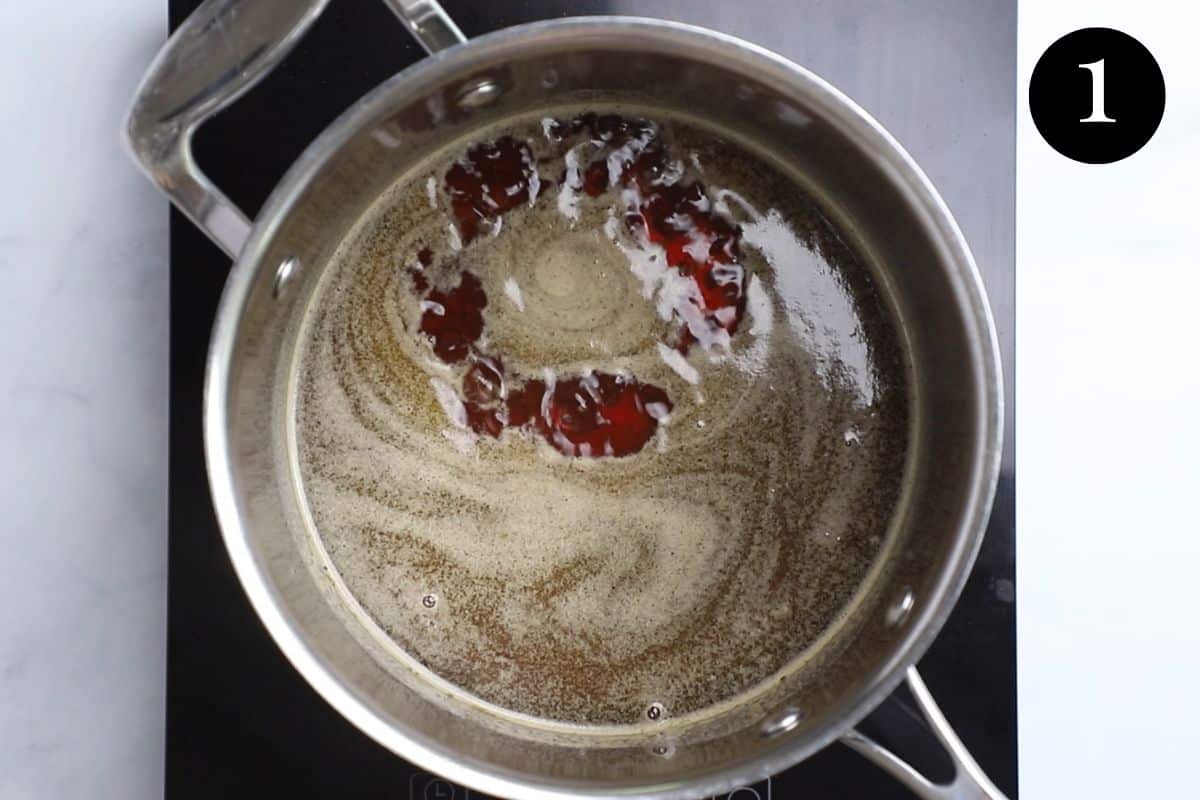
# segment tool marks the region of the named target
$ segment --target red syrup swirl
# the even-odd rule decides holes
[[[468,427],[478,434],[498,438],[506,427],[536,432],[564,455],[575,457],[626,456],[639,452],[655,434],[658,424],[673,408],[664,390],[627,376],[600,372],[556,379],[551,385],[540,379],[523,379],[518,375],[508,376],[499,358],[481,352],[476,345],[484,330],[483,312],[488,299],[477,276],[464,269],[456,286],[448,289],[435,288],[423,294],[420,330],[438,358],[447,363],[470,362],[460,391]]]
[[[507,427],[535,433],[569,457],[629,456],[641,450],[673,408],[666,391],[626,375],[597,371],[545,380],[507,373],[500,356],[480,349],[487,296],[478,277],[467,269],[460,270],[456,286],[432,289],[423,270],[409,269],[413,289],[423,302],[419,329],[439,359],[450,365],[468,361],[460,393],[470,430],[496,439]],[[691,300],[699,306],[706,325],[734,333],[745,311],[745,274],[738,263],[741,229],[714,213],[702,182],[682,181],[654,127],[647,121],[587,113],[569,121],[551,120],[544,126],[548,140],[564,149],[586,136],[596,154],[570,187],[596,198],[611,188],[635,189],[636,202],[625,209],[624,218],[630,230],[663,249],[668,266],[696,282],[697,296]],[[537,199],[540,184],[530,146],[508,136],[472,146],[444,177],[453,215],[464,246],[477,237],[483,221],[498,221],[506,212]],[[682,325],[676,345],[685,354],[696,336]],[[417,255],[422,267],[429,266],[431,256],[427,247]]]

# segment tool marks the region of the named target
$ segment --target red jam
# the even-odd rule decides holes
[[[455,287],[430,289],[428,277],[416,267],[408,269],[414,290],[422,299],[421,330],[439,359],[449,364],[470,361],[460,389],[468,426],[478,434],[497,438],[506,427],[534,432],[565,455],[573,457],[627,456],[642,450],[673,407],[665,391],[631,377],[603,372],[558,378],[553,382],[507,374],[499,354],[485,352],[477,345],[484,329],[483,311],[488,299],[477,276],[463,269]],[[733,334],[744,313],[744,273],[738,262],[741,230],[713,212],[703,184],[671,177],[671,160],[652,126],[645,121],[587,113],[568,122],[552,119],[545,127],[547,138],[565,150],[571,137],[586,136],[595,146],[595,158],[581,171],[573,188],[596,198],[615,185],[636,190],[637,201],[623,212],[628,227],[664,249],[668,265],[695,282],[706,322]],[[530,147],[508,136],[474,146],[446,173],[445,182],[456,224],[464,245],[477,238],[483,221],[497,221],[508,211],[537,199],[539,182]],[[610,176],[609,156],[628,145],[620,176]],[[684,326],[676,346],[685,352],[696,337]],[[422,269],[433,261],[429,247],[417,253]]]
[[[468,150],[465,158],[454,164],[445,176],[445,185],[464,246],[477,237],[481,220],[497,220],[507,211],[530,202],[537,194],[537,175],[531,151],[527,145],[506,136],[494,142],[475,145]]]

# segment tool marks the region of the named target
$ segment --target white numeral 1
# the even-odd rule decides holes
[[[1104,122],[1111,123],[1116,121],[1107,116],[1104,109],[1105,85],[1105,73],[1104,60],[1102,59],[1091,63],[1078,65],[1080,68],[1089,70],[1092,75],[1092,110],[1090,115],[1079,120],[1084,123],[1095,122]]]

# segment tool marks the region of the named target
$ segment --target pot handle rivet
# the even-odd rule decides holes
[[[301,264],[300,259],[293,257],[288,257],[282,261],[276,271],[273,286],[273,297],[278,300],[290,284],[300,272]]]
[[[460,108],[469,109],[479,108],[489,104],[500,96],[501,90],[497,82],[489,78],[481,78],[468,83],[461,88],[457,96],[457,103]]]
[[[762,728],[762,736],[769,738],[777,736],[795,729],[801,722],[805,716],[803,711],[793,706],[785,709],[765,723]]]
[[[906,620],[911,613],[915,605],[915,596],[911,588],[905,588],[901,596],[886,612],[886,621],[889,626],[896,626]]]

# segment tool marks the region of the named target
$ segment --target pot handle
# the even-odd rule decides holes
[[[246,92],[282,61],[325,8],[329,0],[205,0],[167,41],[154,60],[139,87],[125,125],[126,141],[137,164],[174,204],[232,259],[237,257],[250,234],[251,223],[245,214],[202,173],[191,154],[191,137],[198,126]],[[435,0],[384,0],[429,53],[465,40],[461,32]]]
[[[919,709],[953,764],[955,771],[955,778],[949,784],[938,784],[929,780],[892,752],[857,730],[852,730],[841,738],[842,743],[854,750],[901,783],[922,800],[1006,800],[1005,796],[990,780],[967,750],[942,713],[914,666],[906,672],[906,683]]]
[[[466,41],[466,37],[445,11],[437,0],[384,0],[384,2],[396,15],[427,52],[432,55],[438,51]]]

